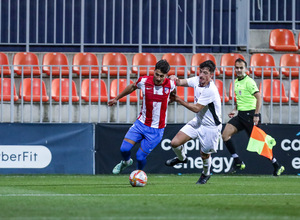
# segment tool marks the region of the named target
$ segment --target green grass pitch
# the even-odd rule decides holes
[[[208,220],[240,219],[238,220],[255,219],[269,220],[278,219],[283,220],[300,219],[300,177],[285,175],[278,177],[267,176],[213,175],[206,185],[196,185],[199,175],[192,174],[180,175],[170,175],[148,174],[148,184],[144,187],[133,187],[129,184],[128,175],[98,175],[94,176],[82,175],[0,175],[0,219],[12,219],[17,220],[30,219],[42,219],[46,220],[65,219],[136,220],[146,220],[157,219],[161,220],[176,219],[189,220],[193,219]]]

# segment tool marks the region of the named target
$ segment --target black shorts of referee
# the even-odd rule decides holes
[[[229,120],[228,122],[237,128],[238,132],[243,130],[247,130],[246,131],[249,136],[250,137],[254,124],[253,119],[255,112],[255,110],[252,110],[248,111],[238,111],[238,112],[237,116],[234,117]],[[259,121],[257,127],[261,122],[261,114],[259,114]]]

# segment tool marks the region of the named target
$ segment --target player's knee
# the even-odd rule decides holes
[[[134,145],[125,140],[124,139],[120,148],[120,151],[123,152],[129,152],[133,146]]]
[[[204,159],[208,159],[210,156],[210,154],[205,154],[205,153],[201,151],[201,158]]]
[[[223,132],[222,135],[222,139],[223,141],[227,141],[231,138],[230,137],[227,133]]]
[[[146,160],[146,158],[148,154],[144,153],[146,152],[138,151],[136,155],[137,162],[138,161],[142,161]]]
[[[172,148],[175,148],[181,145],[181,144],[178,143],[180,142],[176,141],[178,140],[173,138],[170,144]]]

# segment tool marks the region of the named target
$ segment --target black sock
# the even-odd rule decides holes
[[[275,169],[276,168],[280,166],[280,165],[277,161],[273,163],[272,164]]]
[[[235,157],[237,158],[234,158],[234,162],[237,164],[241,164],[242,163],[242,159],[241,161],[239,157]]]
[[[236,154],[236,151],[234,146],[233,145],[233,141],[230,139],[226,141],[224,141],[224,143],[228,150],[231,154],[232,156],[232,154]]]

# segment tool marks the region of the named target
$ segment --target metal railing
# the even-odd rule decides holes
[[[99,68],[99,73],[96,77],[91,75],[91,70],[89,76],[84,76],[72,73],[73,65],[68,65],[69,71],[69,76],[54,76],[43,73],[37,76],[33,76],[33,74],[27,76],[22,73],[20,75],[14,74],[14,65],[8,65],[12,74],[8,76],[3,75],[3,68],[6,66],[1,66],[0,107],[0,122],[55,123],[77,123],[90,122],[94,123],[107,122],[129,123],[135,120],[140,110],[142,99],[138,92],[136,97],[137,101],[131,102],[128,95],[125,102],[120,102],[114,107],[108,107],[106,102],[101,101],[100,97],[93,101],[90,95],[87,101],[83,100],[82,87],[82,83],[84,79],[89,79],[89,94],[91,94],[91,78],[99,82],[98,93],[101,97],[101,79],[105,82],[108,99],[110,99],[110,91],[113,79],[127,79],[126,85],[128,85],[130,80],[135,81],[141,74],[131,74],[131,65],[126,66],[128,73],[125,77],[118,74],[113,76],[109,75],[110,70],[113,66],[108,66],[108,75],[100,72],[102,65],[95,66]],[[265,77],[263,71],[261,77],[257,77],[253,72],[249,75],[254,78],[259,86],[264,79],[279,80],[284,86],[284,91],[280,88],[280,95],[279,102],[274,102],[272,98],[270,102],[263,101],[262,114],[262,123],[276,123],[295,124],[300,123],[300,99],[298,96],[298,102],[291,99],[290,94],[292,80],[298,80],[298,88],[300,88],[299,82],[300,70],[297,78],[292,76],[290,72],[289,76],[284,76],[281,72],[282,67],[276,66],[280,73],[279,77]],[[224,123],[229,119],[225,116],[234,106],[234,100],[225,101],[225,97],[232,91],[229,91],[230,83],[234,82],[234,76],[230,77],[223,74],[213,77],[223,82],[222,105],[222,118]],[[192,118],[194,114],[176,103],[169,105],[169,123],[186,122]],[[61,85],[63,79],[69,79],[67,91],[65,91],[60,87],[59,92],[59,96],[66,92],[67,97],[54,100],[52,83],[54,79],[59,79],[59,84]],[[39,85],[31,85],[28,89],[29,99],[24,100],[24,95],[25,86],[20,86],[21,82],[29,78],[32,83],[34,79],[40,79]],[[38,93],[42,94],[42,82],[45,82],[46,94],[50,99],[43,101],[43,96],[34,97],[30,94]],[[189,74],[191,66],[176,66],[175,68],[181,67],[185,68],[184,78],[194,76]],[[72,91],[76,85],[78,100],[72,102]],[[7,87],[10,91],[10,97],[5,99],[4,98]],[[15,85],[18,100],[14,102],[14,87]],[[284,92],[289,99],[287,102],[282,99]],[[4,79],[6,78],[10,79],[10,85],[5,84]],[[277,89],[271,83],[271,94]],[[183,97],[187,100],[187,89]],[[285,67],[291,69],[300,67]],[[118,68],[125,67],[125,66],[115,66]],[[260,91],[264,89],[263,83]],[[41,70],[43,65],[39,65]],[[121,86],[117,82],[117,87]],[[75,84],[71,84],[73,80]]]
[[[62,50],[68,51],[80,48],[80,52],[89,51],[102,51],[108,47],[116,47],[119,52],[121,47],[126,51],[142,52],[149,49],[162,50],[163,47],[183,49],[187,52],[194,53],[199,49],[207,50],[209,48],[225,48],[247,47],[247,40],[249,28],[249,7],[248,0],[232,0],[228,1],[218,0],[102,0],[23,0],[0,1],[0,46],[6,46],[14,51],[14,46],[25,46],[27,51],[51,49],[58,46]],[[237,17],[243,15],[242,19]]]
[[[259,28],[259,25],[264,25],[263,27],[266,29],[271,29],[280,28],[285,27],[286,29],[290,29],[294,31],[297,29],[300,29],[300,4],[299,0],[276,0],[272,1],[268,0],[250,0],[250,24],[252,24],[254,29],[256,24]],[[268,25],[271,28],[267,28]]]

